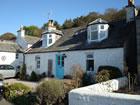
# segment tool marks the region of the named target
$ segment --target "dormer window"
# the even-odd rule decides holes
[[[108,36],[108,28],[109,26],[106,21],[105,21],[101,19],[98,19],[92,22],[88,25],[87,30],[88,35],[87,38],[89,43],[92,42],[96,42],[101,41],[107,38]]]

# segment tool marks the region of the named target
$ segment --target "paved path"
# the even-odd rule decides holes
[[[5,100],[6,99],[1,98],[0,101],[0,105],[14,105],[12,104]]]

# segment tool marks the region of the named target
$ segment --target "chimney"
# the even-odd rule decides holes
[[[48,23],[48,30],[56,30],[56,26],[55,28],[53,20],[49,20]]]
[[[17,31],[18,33],[18,37],[25,37],[25,31],[23,27],[23,25],[21,25],[19,30]]]
[[[135,20],[136,12],[135,5],[134,4],[134,0],[128,0],[128,5],[126,7],[126,19],[127,23]]]
[[[129,6],[134,5],[134,0],[128,0],[128,4]]]

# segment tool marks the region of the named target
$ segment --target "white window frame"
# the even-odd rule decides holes
[[[36,65],[36,69],[40,69],[40,65],[41,63],[40,58],[41,60],[40,56],[36,55],[38,56],[35,56]]]
[[[93,60],[93,69],[92,70],[88,70],[86,66],[87,71],[95,71],[94,68],[95,64],[94,66],[95,59],[94,61],[94,54],[92,53],[88,53],[90,54],[86,54],[86,62],[89,60]],[[92,56],[93,57],[88,57],[88,55]],[[86,65],[87,67],[87,64]]]
[[[99,32],[99,28],[98,25],[91,25],[90,27],[90,41],[98,41],[99,37],[99,34],[98,36]],[[92,36],[92,32],[96,32],[97,30],[97,39],[93,40],[92,38],[91,40]],[[94,28],[93,29],[93,27],[94,27]]]

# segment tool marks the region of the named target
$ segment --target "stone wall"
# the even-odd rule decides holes
[[[140,82],[140,16],[136,18],[136,29],[137,33],[136,31],[137,35],[136,37],[137,39],[137,57],[138,69],[138,73],[139,77],[138,75],[139,79]]]
[[[127,85],[128,81],[126,77],[122,77],[124,78],[115,79],[105,82],[100,83],[93,85],[81,88],[75,89],[71,91],[70,90],[69,97],[69,105],[140,105],[140,95],[134,95],[118,93],[113,93],[113,91],[118,90],[118,89],[123,87]]]

